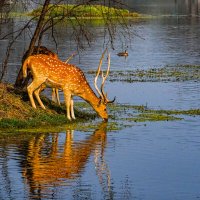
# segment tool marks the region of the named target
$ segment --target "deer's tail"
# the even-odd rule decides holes
[[[23,78],[26,78],[27,76],[27,69],[29,66],[29,59],[26,59],[23,64],[22,68],[23,74]]]

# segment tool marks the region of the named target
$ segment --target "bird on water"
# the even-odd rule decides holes
[[[124,56],[127,57],[128,55],[128,53],[126,49],[124,52],[120,52],[116,55],[120,56]]]

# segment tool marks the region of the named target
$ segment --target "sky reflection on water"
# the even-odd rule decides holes
[[[160,109],[181,109],[179,110],[198,109],[200,106],[200,83],[192,81],[193,82],[147,82],[149,83],[143,82],[125,83],[115,82],[107,86],[107,90],[111,92],[108,95],[113,96],[117,93],[117,97],[116,101],[120,103],[124,103],[129,104],[131,101],[131,104],[148,106],[149,108]]]

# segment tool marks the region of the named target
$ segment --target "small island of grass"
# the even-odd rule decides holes
[[[130,18],[138,18],[142,17],[142,15],[136,12],[130,12],[129,10],[125,9],[121,9],[100,5],[80,5],[68,4],[64,4],[58,5],[50,4],[46,16],[49,17],[54,18],[62,16],[65,16],[71,18],[78,18],[76,17],[83,18],[106,18],[110,17],[113,18],[118,18],[120,17],[125,18],[129,17]],[[40,5],[38,8],[29,13],[29,15],[34,16],[40,16],[42,9]]]

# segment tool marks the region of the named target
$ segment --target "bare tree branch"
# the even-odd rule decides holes
[[[68,6],[68,1],[62,0],[58,0],[52,4],[50,4],[51,0],[44,0],[41,12],[39,16],[35,16],[28,21],[24,27],[11,33],[8,33],[0,38],[1,39],[9,38],[10,35],[17,34],[9,43],[6,54],[6,57],[2,65],[2,72],[0,82],[4,76],[10,55],[9,51],[13,45],[16,39],[21,35],[23,31],[28,30],[28,34],[31,35],[31,31],[30,26],[32,21],[39,17],[39,19],[35,30],[31,37],[31,40],[28,51],[28,54],[31,55],[33,48],[37,43],[38,49],[42,44],[42,39],[45,33],[49,30],[51,30],[51,36],[54,42],[57,50],[57,44],[55,35],[55,26],[64,20],[67,20],[70,24],[73,31],[73,38],[77,43],[77,51],[84,48],[85,44],[85,40],[89,46],[91,43],[93,38],[93,34],[91,30],[87,28],[86,18],[76,15],[74,11],[76,11],[81,5],[85,5],[89,6],[94,4],[103,5],[98,7],[103,17],[104,25],[104,45],[108,46],[109,44],[114,50],[114,42],[116,38],[116,34],[117,32],[123,36],[120,39],[124,38],[125,43],[131,38],[131,34],[126,20],[120,12],[115,11],[117,16],[114,20],[110,13],[110,7],[121,8],[127,6],[120,0],[105,0],[101,1],[87,0],[77,0],[75,6],[67,8],[63,7],[63,12],[56,15],[57,16],[45,15],[53,9],[59,8],[61,3],[67,3]],[[22,86],[22,74],[20,71],[16,80],[15,86]],[[38,1],[34,0],[29,0],[36,4],[40,5]],[[108,6],[108,11],[103,10],[103,6]],[[122,29],[117,29],[119,25]],[[26,0],[22,0],[23,2],[28,1]],[[6,0],[1,0],[1,2]],[[72,21],[72,17],[74,18]]]

